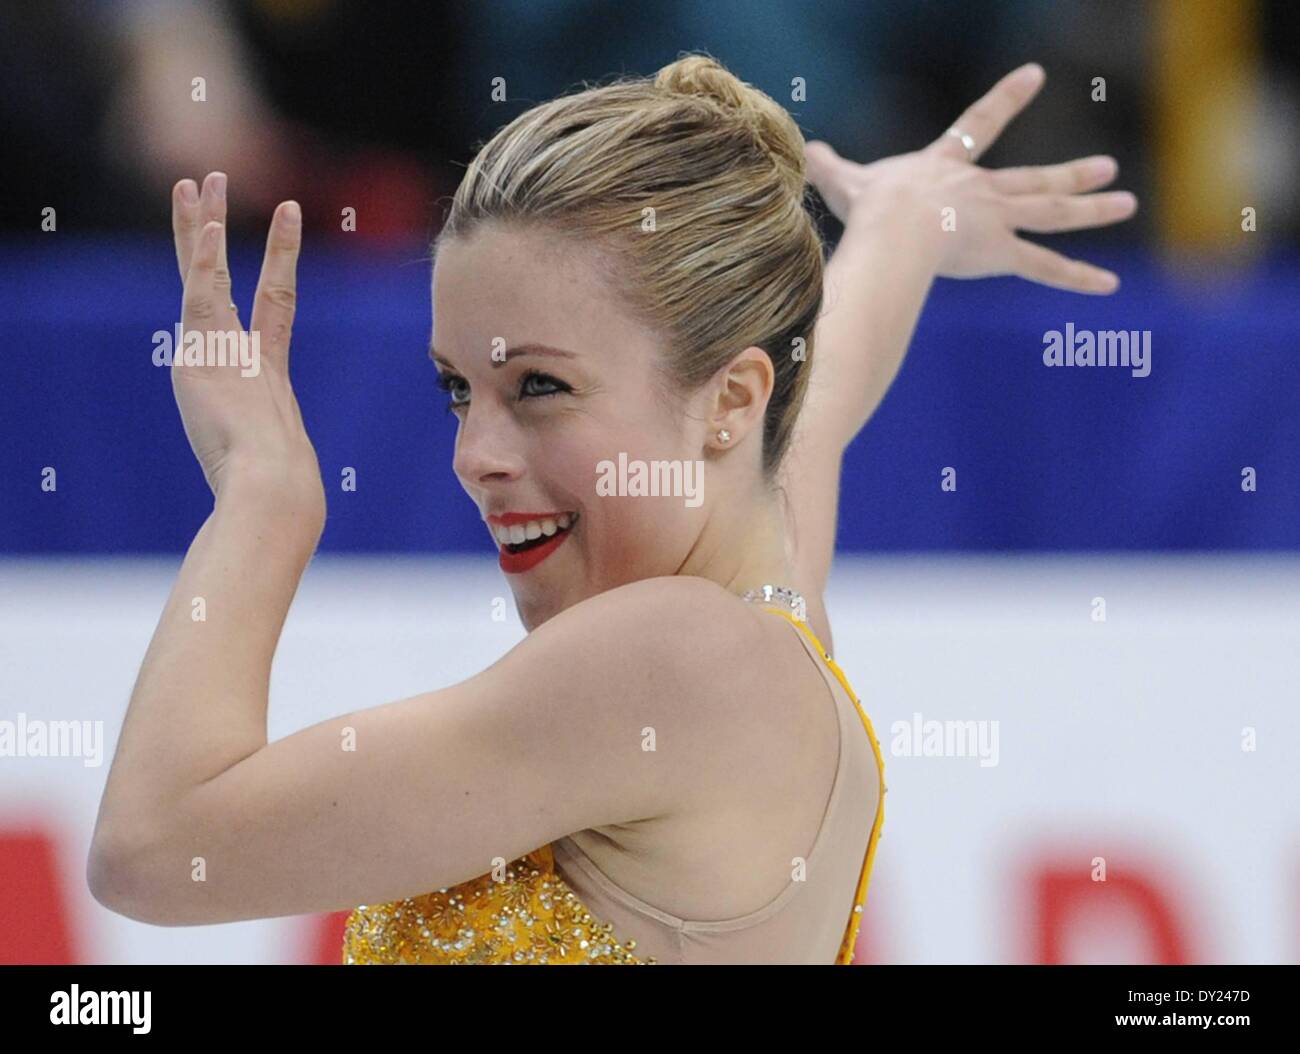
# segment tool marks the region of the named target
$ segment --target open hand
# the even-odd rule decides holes
[[[941,232],[940,276],[966,278],[1013,274],[1038,283],[1084,293],[1107,294],[1119,287],[1114,273],[1070,258],[1017,236],[1016,231],[1043,233],[1106,226],[1132,217],[1138,202],[1130,192],[1087,193],[1110,184],[1119,170],[1114,158],[1098,155],[1055,165],[986,169],[974,163],[1034,97],[1046,79],[1042,68],[1031,62],[1007,75],[962,114],[953,127],[973,139],[974,157],[958,136],[946,132],[920,151],[861,165],[841,157],[824,141],[811,141],[806,148],[808,177],[835,216],[848,228],[878,209],[915,208],[919,235]]]
[[[296,266],[301,240],[301,213],[297,202],[281,202],[273,215],[248,332],[243,329],[231,297],[231,278],[227,263],[225,174],[210,173],[200,192],[192,180],[182,180],[173,187],[173,221],[177,259],[183,283],[182,320],[185,341],[173,352],[172,385],[188,438],[215,496],[234,480],[249,481],[275,500],[305,502],[310,510],[323,509],[323,492],[316,455],[308,437],[289,378],[289,346],[296,299]]]

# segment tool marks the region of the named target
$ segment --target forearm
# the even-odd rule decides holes
[[[323,512],[313,501],[277,496],[266,485],[231,481],[191,545],[145,657],[128,708],[100,808],[95,840],[136,842],[167,822],[170,809],[195,787],[265,746],[270,669],[281,629],[302,574],[316,546],[323,523]]]
[[[842,452],[874,412],[899,370],[937,270],[943,234],[938,213],[903,193],[869,196],[849,217],[842,237],[826,268],[824,310],[816,328],[812,357],[814,371],[802,416],[836,453]]]

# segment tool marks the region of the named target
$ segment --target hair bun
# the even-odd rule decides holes
[[[672,93],[709,99],[747,126],[760,145],[773,159],[784,180],[797,195],[803,192],[805,166],[804,139],[799,127],[785,109],[762,91],[738,78],[709,55],[687,54],[659,70],[654,81],[656,87]]]

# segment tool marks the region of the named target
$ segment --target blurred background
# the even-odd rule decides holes
[[[182,556],[211,503],[181,428],[166,372],[152,365],[153,335],[180,317],[168,191],[178,178],[228,172],[234,296],[247,319],[271,209],[291,197],[305,208],[293,377],[331,501],[325,534],[286,627],[273,679],[272,738],[349,709],[429,690],[476,674],[524,635],[518,620],[492,621],[493,600],[510,592],[450,466],[455,420],[443,411],[426,351],[431,326],[429,244],[474,147],[531,104],[616,74],[651,74],[684,51],[704,50],[787,107],[806,133],[860,162],[923,147],[1002,74],[1031,59],[1046,67],[1046,88],[980,162],[996,168],[1111,153],[1141,210],[1120,228],[1037,239],[1120,274],[1116,296],[1089,299],[1009,279],[936,283],[898,381],[845,458],[836,567],[828,597],[838,656],[880,735],[891,792],[857,962],[1297,962],[1300,948],[1300,21],[1285,0],[911,0],[601,3],[570,0],[380,5],[324,0],[54,0],[0,5],[0,116],[6,153],[0,209],[0,302],[11,333],[0,382],[0,962],[338,962],[339,915],[176,930],[144,926],[106,912],[88,896],[83,873],[90,832],[131,685]],[[1044,367],[1044,334],[1066,328],[1149,332],[1152,371]],[[36,721],[88,722],[87,744],[77,757],[24,757],[21,731]],[[929,722],[971,722],[998,741],[997,758],[917,746]]]

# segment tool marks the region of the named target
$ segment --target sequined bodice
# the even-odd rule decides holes
[[[610,932],[610,926],[594,919],[555,870],[553,853],[549,844],[508,863],[501,881],[491,872],[454,887],[389,904],[357,907],[346,921],[343,964],[511,964],[528,965],[599,964],[655,964],[634,955],[635,940],[621,945]]]
[[[653,965],[656,960],[636,954],[636,940],[612,933],[612,925],[594,917],[556,870],[553,849],[549,843],[503,866],[459,885],[387,904],[356,907],[345,922],[343,964],[528,964],[543,965],[588,964]],[[805,634],[848,693],[869,735],[881,776],[881,797],[836,965],[851,964],[874,855],[883,820],[883,759],[871,724],[843,674],[802,620],[777,607],[764,608],[789,619]]]

